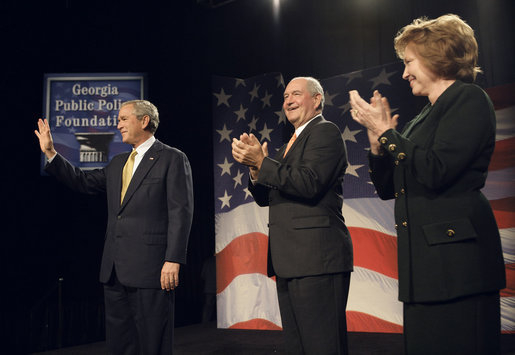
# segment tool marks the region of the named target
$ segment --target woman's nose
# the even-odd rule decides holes
[[[402,77],[405,80],[407,80],[409,76],[409,71],[408,73],[407,67],[405,67],[403,72]]]

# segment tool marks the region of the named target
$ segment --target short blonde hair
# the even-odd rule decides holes
[[[459,79],[468,82],[475,81],[476,75],[482,71],[477,65],[478,57],[478,48],[473,29],[457,15],[447,14],[431,20],[424,17],[416,19],[410,24],[402,28],[397,34],[394,40],[394,47],[399,58],[404,59],[404,52],[407,45],[413,44],[417,53],[427,68],[434,73],[446,79]]]

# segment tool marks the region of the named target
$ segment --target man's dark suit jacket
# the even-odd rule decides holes
[[[346,150],[338,127],[320,116],[315,118],[308,124],[297,138],[284,159],[285,145],[280,149],[274,159],[267,157],[263,161],[256,184],[249,182],[249,189],[259,206],[269,206],[269,275],[276,275],[283,278],[289,278],[352,271],[353,265],[352,243],[342,215],[342,184],[347,164]]]
[[[456,81],[436,101],[425,118],[416,124],[417,118],[407,124],[402,135],[393,129],[387,131],[379,138],[385,153],[381,156],[370,156],[371,177],[381,199],[395,198],[395,220],[398,238],[399,298],[402,302],[421,302],[444,301],[463,296],[498,290],[505,287],[505,271],[498,228],[490,204],[479,190],[484,186],[491,157],[494,149],[496,124],[494,111],[488,96],[477,86]]]
[[[105,168],[88,171],[83,171],[73,166],[59,154],[44,169],[71,188],[80,192],[91,194],[106,192],[108,209],[108,221],[99,280],[103,283],[108,283],[115,265],[117,278],[125,286],[140,288],[161,288],[160,281],[161,270],[165,261],[185,264],[187,248],[193,213],[193,191],[191,169],[185,154],[156,140],[146,153],[135,171],[122,204],[120,204],[122,170],[130,153],[125,153],[115,156]]]

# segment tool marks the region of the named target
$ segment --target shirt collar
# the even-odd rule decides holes
[[[137,154],[138,152],[137,156],[142,157],[154,143],[156,140],[156,138],[152,135],[151,137],[141,144],[136,148]]]
[[[314,119],[322,115],[322,113],[319,113],[302,125],[295,130],[296,137],[300,137],[299,136],[306,126]]]

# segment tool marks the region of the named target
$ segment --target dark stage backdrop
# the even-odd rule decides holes
[[[188,155],[193,169],[196,207],[188,254],[188,265],[181,269],[181,285],[177,292],[177,326],[200,322],[203,297],[201,270],[203,262],[213,251],[214,242],[211,101],[210,76],[219,75],[245,78],[269,72],[282,72],[286,81],[297,75],[310,75],[323,78],[393,62],[395,57],[391,42],[397,30],[421,15],[434,17],[450,12],[460,14],[476,31],[480,49],[480,64],[486,74],[480,78],[481,85],[488,87],[515,81],[514,8],[512,0],[316,0],[281,0],[279,10],[274,12],[273,0],[195,1],[174,1],[165,6],[154,6],[144,2],[57,0],[35,3],[3,1],[0,5],[0,28],[3,70],[0,80],[0,94],[3,109],[2,218],[1,278],[3,283],[0,302],[1,345],[12,353],[24,353],[101,340],[104,336],[102,290],[97,280],[106,219],[105,196],[83,196],[70,191],[39,172],[40,151],[33,131],[42,112],[43,77],[45,73],[124,72],[143,72],[148,74],[148,97],[160,110],[162,122],[157,133],[159,139],[182,150]],[[59,314],[59,294],[63,306]]]

